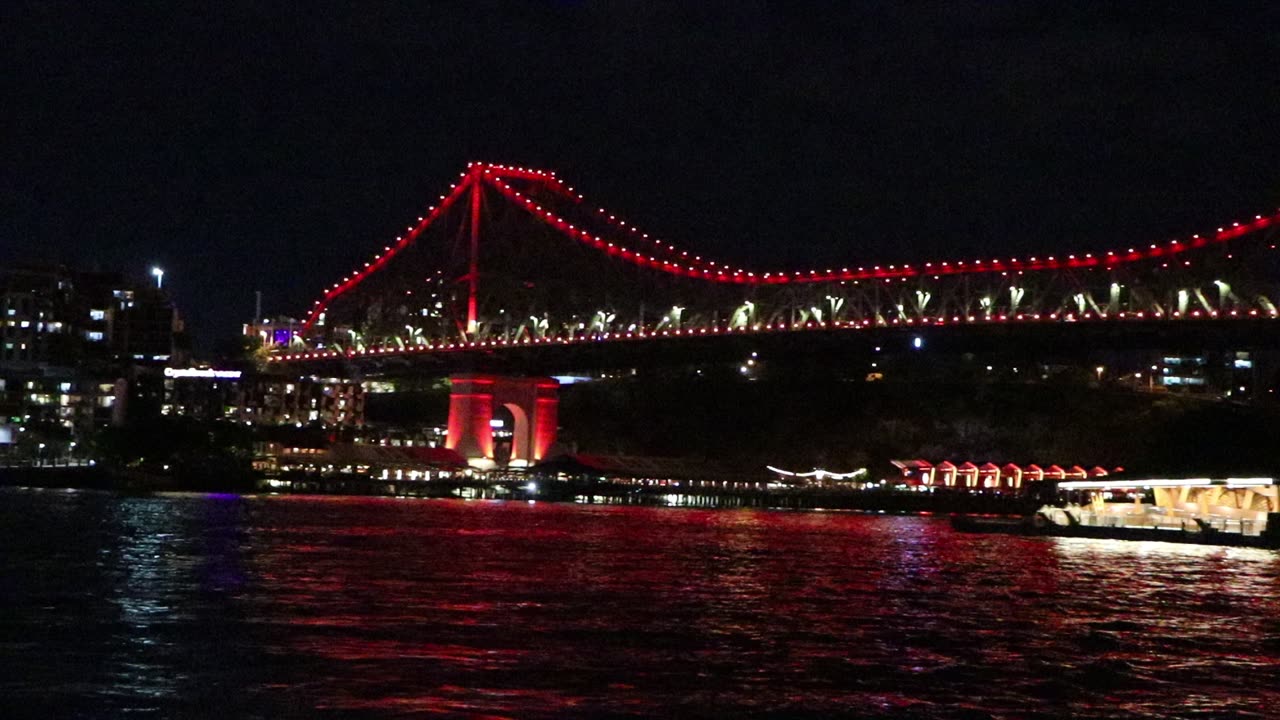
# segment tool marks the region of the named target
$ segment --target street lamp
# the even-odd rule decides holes
[[[1105,369],[1104,366],[1096,366],[1095,370],[1097,374],[1098,381],[1101,382],[1103,373]]]
[[[161,268],[157,267],[152,267],[151,271],[151,275],[156,278],[157,287],[158,289],[162,287],[163,278],[164,272]]]

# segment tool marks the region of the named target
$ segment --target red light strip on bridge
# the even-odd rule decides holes
[[[741,271],[733,275],[728,275],[727,271],[697,266],[693,264],[684,265],[685,260],[676,261],[666,260],[634,250],[596,235],[591,234],[566,221],[561,217],[499,179],[485,175],[484,179],[510,201],[528,212],[535,218],[569,238],[613,256],[619,257],[637,266],[652,268],[666,273],[721,282],[749,282]],[[674,248],[663,252],[673,253]]]
[[[594,236],[570,223],[493,175],[504,176],[502,172],[490,173],[491,169],[503,166],[488,166],[482,173],[483,179],[518,206],[522,206],[536,218],[574,239],[611,254],[644,257],[640,252],[633,251],[598,236]],[[652,240],[659,252],[673,257],[675,262],[667,263],[651,257],[650,261],[662,263],[667,266],[684,267],[690,272],[700,269],[712,268],[715,274],[715,261],[704,261],[699,255],[689,259],[687,252],[679,251],[675,246]],[[607,217],[605,223],[626,225],[600,208],[596,213]],[[581,202],[582,195],[577,195],[572,198]],[[738,274],[747,273],[742,270],[732,270]],[[631,231],[638,234],[638,229],[632,226]],[[641,239],[649,239],[647,233]]]
[[[539,182],[574,202],[582,201],[582,196],[574,193],[574,190],[557,177],[555,172],[486,163],[469,163],[468,168],[472,171],[478,170],[483,174],[491,177],[514,178]]]
[[[1226,242],[1280,223],[1280,211],[1270,216],[1257,215],[1253,221],[1220,228],[1210,237],[1194,236],[1189,240],[1174,240],[1164,245],[1152,244],[1143,249],[1131,248],[1122,252],[1112,251],[1021,259],[929,262],[914,266],[909,264],[790,272],[757,273],[718,264],[678,250],[675,246],[652,240],[660,252],[678,255],[675,261],[660,260],[576,227],[500,180],[486,176],[487,181],[514,203],[524,208],[540,221],[573,239],[642,267],[647,267],[672,274],[716,282],[748,285],[847,281],[1004,272],[1019,272],[1070,269],[1110,268],[1129,263],[1171,256],[1214,244]],[[600,208],[597,212],[608,223],[629,231],[645,241],[650,237]]]
[[[591,235],[571,224],[498,178],[516,178],[539,181],[551,180],[558,184],[555,188],[577,203],[585,199],[571,187],[567,187],[550,171],[531,170],[500,165],[484,164],[481,172],[485,180],[516,204],[524,206],[531,214],[576,239],[606,250],[612,248],[617,250],[616,255],[625,252],[640,255],[640,253],[622,248],[611,242],[594,243]],[[659,252],[673,257],[677,264],[685,263],[690,267],[707,267],[715,269],[718,264],[714,261],[705,261],[699,256],[690,257],[688,251],[680,251],[673,245],[640,233],[637,227],[628,225],[602,208],[595,211],[606,224],[628,229],[640,239],[651,242]],[[751,274],[744,270],[722,267],[714,271],[725,270],[737,274]]]
[[[929,262],[914,266],[909,264],[820,270],[757,273],[727,266],[680,251],[674,246],[655,240],[600,208],[597,213],[609,222],[654,243],[660,254],[672,256],[675,260],[666,260],[634,250],[576,227],[513,188],[500,178],[514,178],[536,181],[577,202],[584,200],[552,172],[497,164],[470,163],[460,182],[451,186],[451,191],[403,236],[364,266],[331,287],[312,305],[301,330],[306,333],[333,299],[353,288],[372,273],[380,269],[401,250],[407,247],[475,182],[481,178],[519,207],[523,207],[534,217],[572,239],[636,265],[676,275],[720,283],[752,285],[846,281],[1003,272],[1018,272],[1067,269],[1110,268],[1138,261],[1165,257],[1224,242],[1280,224],[1280,211],[1270,216],[1258,216],[1252,221],[1219,228],[1211,237],[1194,236],[1186,241],[1174,240],[1164,245],[1152,244],[1142,249],[1131,248],[1123,252],[1112,251],[1021,259]]]
[[[395,244],[385,247],[383,253],[377,255],[369,262],[326,290],[321,299],[314,302],[302,325],[302,332],[306,333],[333,300],[356,286],[374,272],[380,269],[398,253],[412,244],[424,230],[428,227],[465,193],[473,180],[472,173],[463,173],[461,181],[451,185],[451,192],[447,195],[441,196],[439,205],[429,207],[427,215],[418,218],[418,225],[409,227],[406,235],[397,237]]]

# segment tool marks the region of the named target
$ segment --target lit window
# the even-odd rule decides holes
[[[89,315],[91,320],[100,321],[105,319],[105,311],[98,309],[90,309]]]
[[[104,338],[104,334],[99,331],[86,331],[86,336],[89,341],[98,342],[102,341]]]

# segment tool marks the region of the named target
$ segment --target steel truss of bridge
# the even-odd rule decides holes
[[[1276,250],[1280,212],[1224,226],[1209,234],[1106,251],[776,272],[752,271],[713,261],[652,237],[602,208],[594,208],[552,172],[474,162],[441,199],[364,265],[323,291],[289,344],[274,349],[272,362],[297,363],[394,358],[405,360],[509,353],[526,359],[540,352],[628,343],[636,347],[663,340],[786,337],[795,344],[856,330],[868,335],[926,330],[984,338],[1018,327],[1045,327],[1041,337],[1067,337],[1086,330],[1094,336],[1133,335],[1151,337],[1207,332],[1236,336],[1277,338],[1267,328],[1280,317],[1280,251]]]

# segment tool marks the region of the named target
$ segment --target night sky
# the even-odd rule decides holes
[[[686,248],[762,270],[1096,248],[1177,237],[1280,207],[1280,11],[1275,3],[1197,3],[1198,9],[1114,2],[737,2],[561,2],[361,4],[355,9],[227,9],[223,3],[5,4],[0,13],[4,131],[0,262],[53,261],[144,274],[159,263],[203,346],[232,333],[253,313],[253,290],[262,289],[266,313],[298,314],[329,284],[388,242],[473,159],[554,169],[595,202]]]

